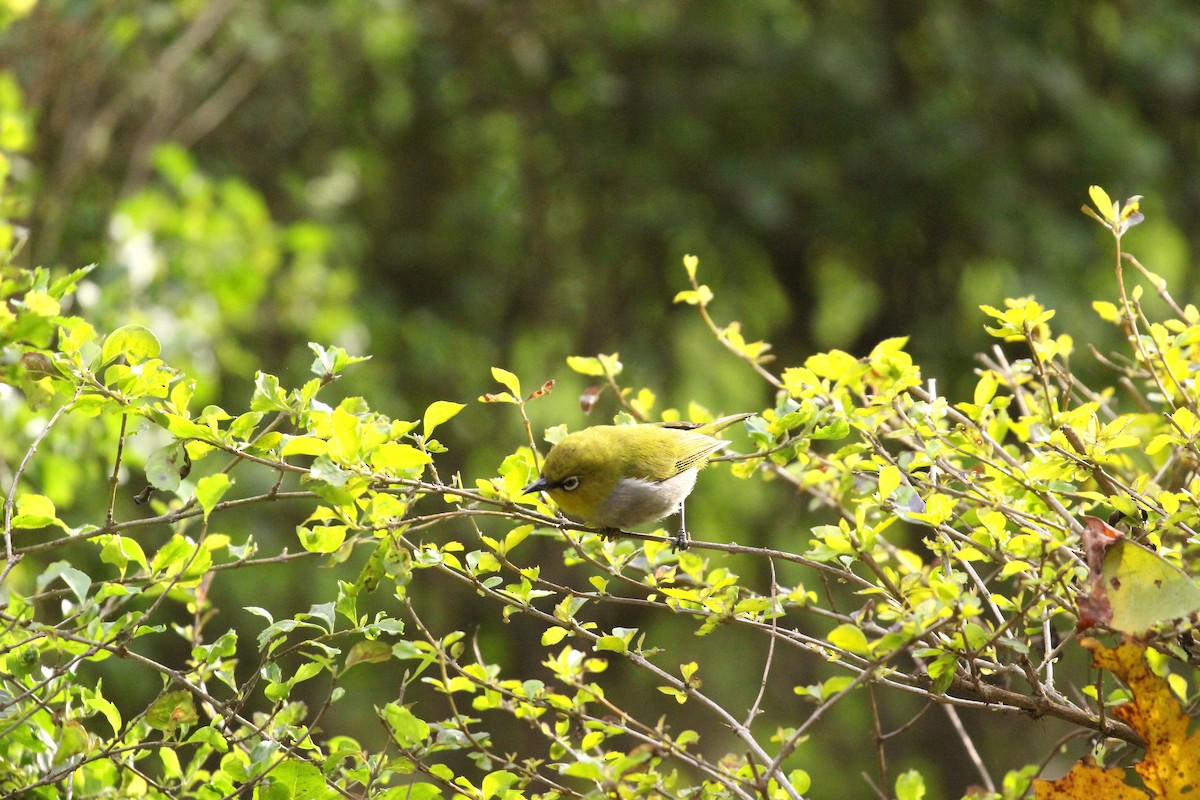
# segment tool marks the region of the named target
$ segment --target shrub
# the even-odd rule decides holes
[[[1108,709],[1129,694],[1105,695],[1060,661],[1079,653],[1079,629],[1112,630],[1151,645],[1150,663],[1189,704],[1197,693],[1179,620],[1197,611],[1175,566],[1194,553],[1199,311],[1176,303],[1163,283],[1122,249],[1122,235],[1140,219],[1136,198],[1119,205],[1094,186],[1092,216],[1114,233],[1117,298],[1093,306],[1123,334],[1127,351],[1097,358],[1113,370],[1113,387],[1090,388],[1072,370],[1073,339],[1052,329],[1053,311],[1026,297],[984,310],[1001,345],[983,356],[970,401],[943,398],[894,338],[861,357],[833,350],[775,370],[767,343],[745,340],[740,323],[718,324],[694,257],[683,260],[690,285],[677,296],[774,396],[715,469],[797,496],[797,535],[784,545],[745,545],[748,528],[717,540],[704,530],[683,553],[660,531],[607,540],[522,491],[539,463],[528,410],[553,384],[529,392],[511,371],[492,370],[501,390],[483,397],[499,420],[511,405],[527,438],[486,479],[464,480],[450,470],[444,436],[465,404],[435,399],[416,421],[389,419],[360,396],[325,402],[330,385],[362,359],[314,343],[313,377],[296,387],[259,372],[247,408],[195,407],[196,381],[167,364],[153,331],[133,324],[104,333],[68,311],[71,294],[88,272],[8,271],[0,284],[5,484],[0,630],[0,788],[27,797],[366,797],[796,797],[869,791],[806,755],[834,710],[851,701],[866,711],[859,738],[877,752],[876,791],[916,799],[926,791],[920,771],[888,767],[888,702],[937,705],[977,767],[978,797],[1023,797],[1039,764],[994,779],[958,712],[1060,720],[1069,736],[1097,736],[1107,766],[1131,762],[1142,730]],[[609,394],[630,421],[678,417],[646,388],[625,386],[616,356],[570,358],[570,368],[598,379],[585,404]],[[254,605],[255,584],[306,581],[301,565],[320,561],[322,601],[306,609],[272,610]],[[328,725],[340,706],[371,706],[384,737]],[[474,595],[479,605],[478,631],[442,628],[444,606]],[[218,586],[240,590],[256,623],[221,624]],[[58,505],[86,493],[106,497],[102,512],[72,525]],[[1162,301],[1165,319],[1154,319],[1123,271],[1131,265]],[[513,653],[517,624],[536,633],[534,652]],[[294,539],[262,521],[299,513]],[[660,622],[669,618],[702,638],[686,645]],[[809,510],[827,521],[802,531]],[[1143,662],[1139,649],[1119,675]]]

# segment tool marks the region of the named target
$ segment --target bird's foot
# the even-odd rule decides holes
[[[681,527],[671,539],[673,543],[672,548],[672,553],[678,553],[687,550],[689,545],[689,537],[686,531]]]
[[[620,536],[622,532],[619,528],[613,527],[606,527],[598,530],[598,535],[607,541],[615,541]]]

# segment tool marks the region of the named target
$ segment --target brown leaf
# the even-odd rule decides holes
[[[1089,574],[1085,587],[1085,593],[1078,598],[1079,628],[1086,628],[1111,622],[1112,618],[1112,611],[1102,573],[1104,556],[1108,548],[1125,534],[1096,517],[1086,515],[1083,519],[1084,529],[1081,537],[1089,569]]]
[[[603,384],[591,385],[584,391],[580,397],[580,407],[583,413],[587,414],[591,412],[604,388]]]
[[[541,387],[528,396],[527,400],[532,400],[548,394],[555,387],[555,381],[551,379],[545,382]]]

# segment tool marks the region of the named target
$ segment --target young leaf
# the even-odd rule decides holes
[[[434,401],[426,410],[423,420],[423,436],[426,440],[438,426],[457,415],[466,405],[448,401]]]
[[[515,398],[521,396],[520,382],[516,375],[509,371],[498,367],[491,367],[491,373],[494,379],[506,387]]]
[[[197,483],[195,495],[203,510],[206,522],[212,510],[231,486],[233,481],[226,473],[218,473],[201,478]]]
[[[689,280],[694,282],[696,273],[698,266],[698,257],[694,255],[688,254],[683,257],[683,264],[688,274]]]
[[[105,338],[102,348],[101,363],[106,364],[123,354],[130,363],[137,363],[150,358],[155,358],[161,353],[161,346],[156,336],[148,329],[142,326],[130,324],[116,329]]]
[[[1105,190],[1098,185],[1091,185],[1089,188],[1089,195],[1093,203],[1107,222],[1116,222],[1116,214],[1114,204]]]

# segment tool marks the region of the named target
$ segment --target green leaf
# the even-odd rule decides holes
[[[54,503],[46,496],[35,494],[24,494],[17,498],[15,513],[12,520],[12,527],[19,529],[38,529],[54,525],[66,529],[66,525],[57,517]]]
[[[811,787],[811,777],[807,771],[800,769],[796,769],[788,773],[788,779],[794,789],[801,794],[807,794]]]
[[[346,659],[345,666],[347,670],[360,663],[375,663],[384,662],[390,659],[392,655],[392,647],[385,642],[377,640],[367,640],[359,642],[352,646]]]
[[[448,401],[435,401],[426,409],[423,419],[423,436],[426,440],[438,426],[457,415],[466,405]]]
[[[316,525],[311,527],[297,526],[297,532],[302,545],[307,551],[322,554],[332,553],[341,547],[345,539],[348,528],[346,525]]]
[[[422,744],[429,738],[430,732],[428,724],[416,716],[407,708],[394,703],[388,703],[384,709],[384,717],[395,741],[402,748],[416,747]]]
[[[482,796],[485,800],[495,797],[499,797],[504,792],[515,784],[518,780],[518,776],[510,772],[501,770],[493,772],[485,776],[481,784]]]
[[[259,800],[322,800],[339,796],[327,784],[319,768],[311,763],[290,759],[280,763],[269,772],[258,794]]]
[[[519,380],[516,375],[509,371],[498,367],[491,367],[491,373],[494,379],[503,385],[516,397],[520,397],[522,393]]]
[[[394,442],[385,442],[371,451],[370,460],[372,467],[377,470],[400,471],[420,468],[432,462],[430,455],[411,445]]]
[[[225,494],[232,484],[232,480],[228,474],[222,473],[202,477],[197,483],[195,495],[204,512],[204,518],[206,522],[209,515],[215,506]]]
[[[698,266],[698,257],[694,255],[688,254],[683,257],[683,264],[690,280],[694,282],[696,273]]]
[[[59,561],[51,564],[37,577],[36,584],[39,591],[43,590],[50,582],[61,577],[81,604],[85,601],[92,581],[88,575],[75,568],[65,561]]]
[[[826,638],[833,645],[857,655],[867,655],[870,651],[869,643],[863,631],[859,627],[845,622],[831,631]]]
[[[169,492],[175,492],[179,487],[188,462],[185,449],[182,443],[176,441],[153,451],[147,459],[146,468],[146,476],[151,485],[162,491]]]
[[[897,800],[922,800],[926,792],[923,776],[915,770],[908,770],[897,777],[895,785]]]
[[[67,720],[59,729],[56,738],[54,755],[56,760],[66,761],[77,755],[87,752],[91,747],[91,741],[87,732],[79,722],[74,720]]]
[[[102,696],[101,691],[101,683],[98,679],[95,692],[85,687],[81,687],[81,695],[84,707],[89,712],[102,714],[112,728],[114,735],[119,735],[122,723],[121,716],[115,704]]]
[[[181,574],[188,580],[199,580],[211,565],[212,555],[208,549],[179,534],[175,534],[171,539],[158,550],[151,562],[151,573],[165,577],[170,577]]]
[[[714,296],[713,292],[707,285],[701,284],[694,290],[684,290],[677,293],[674,298],[673,302],[678,303],[682,302],[691,305],[706,306],[713,300]]]
[[[189,726],[196,723],[198,718],[191,693],[186,690],[177,690],[167,692],[153,702],[146,714],[146,722],[152,728],[170,732],[184,726]]]
[[[148,329],[140,325],[130,324],[116,329],[105,338],[101,353],[101,364],[107,364],[123,354],[129,364],[136,364],[150,358],[157,358],[161,351],[161,346],[156,336]]]
[[[258,412],[275,411],[291,411],[288,401],[287,392],[282,389],[276,376],[260,372],[256,374],[255,389],[251,402],[251,409]]]
[[[188,744],[197,743],[201,743],[211,747],[215,752],[224,753],[229,750],[229,743],[225,736],[219,731],[210,726],[198,727],[187,739]]]
[[[628,650],[628,645],[626,639],[620,636],[608,635],[599,638],[594,645],[595,651],[609,651],[619,653],[626,653]]]
[[[98,537],[96,541],[102,548],[100,557],[102,562],[117,566],[123,576],[130,560],[136,563],[148,571],[149,566],[144,552],[140,544],[134,539],[116,534]]]
[[[337,375],[348,366],[369,360],[370,357],[358,357],[348,355],[344,349],[337,346],[326,348],[317,343],[309,342],[308,346],[314,353],[316,357],[310,368],[313,373],[324,378]]]

